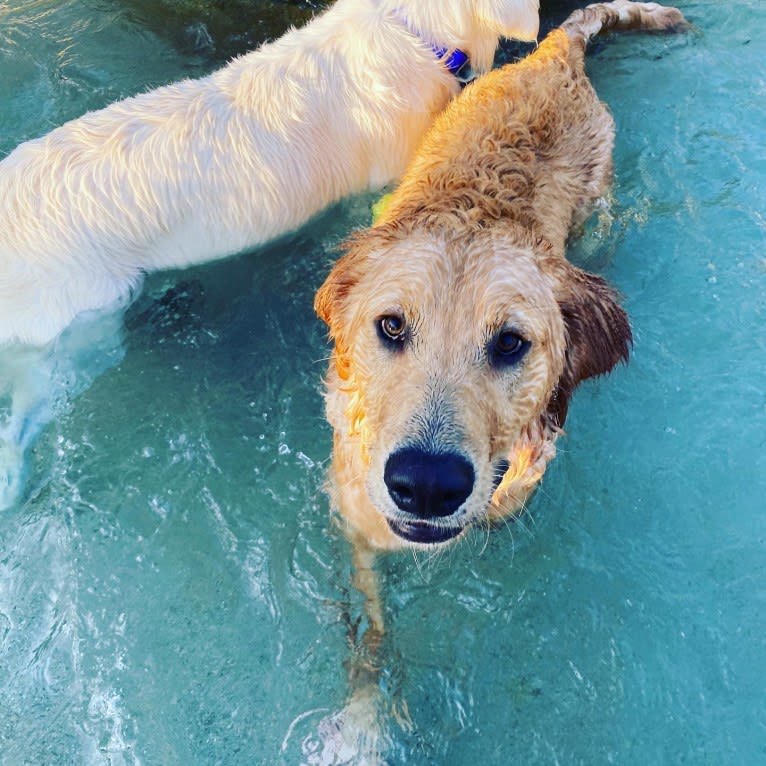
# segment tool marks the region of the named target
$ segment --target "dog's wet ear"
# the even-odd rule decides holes
[[[332,338],[337,338],[348,296],[363,274],[363,264],[369,251],[369,247],[365,240],[364,231],[356,235],[352,235],[339,249],[343,254],[333,267],[330,273],[316,293],[314,301],[314,309],[317,314],[328,326]]]
[[[348,266],[348,255],[343,255],[335,264],[327,277],[316,293],[314,300],[314,309],[317,314],[328,326],[332,331],[333,323],[333,317],[339,313],[338,309],[353,283],[350,279],[350,270]]]
[[[340,330],[344,323],[344,315],[350,293],[356,285],[366,274],[369,260],[385,254],[392,243],[402,236],[397,226],[378,225],[370,229],[362,230],[350,236],[338,249],[343,254],[335,264],[325,281],[316,293],[314,303],[315,312],[329,327],[331,337],[337,340]]]
[[[627,315],[620,305],[615,291],[602,278],[566,264],[566,278],[559,283],[558,300],[567,335],[564,369],[549,406],[549,412],[560,428],[566,417],[569,397],[581,380],[608,373],[620,361],[627,362],[632,342],[632,333]]]

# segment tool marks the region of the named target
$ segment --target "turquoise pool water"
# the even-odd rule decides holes
[[[435,560],[405,555],[383,561],[389,634],[384,647],[383,693],[393,711],[383,714],[388,764],[426,766],[574,764],[766,764],[766,17],[761,0],[679,2],[697,30],[683,37],[621,37],[596,45],[588,68],[618,127],[614,197],[571,249],[574,261],[605,274],[623,293],[636,338],[632,362],[609,378],[584,385],[573,401],[566,439],[526,517],[487,539],[479,535]],[[310,305],[340,236],[368,220],[370,198],[357,198],[337,207],[298,233],[263,250],[213,266],[152,277],[128,315],[122,350],[82,394],[62,403],[33,450],[24,499],[0,515],[0,765],[172,766],[319,763],[325,721],[346,701],[346,615],[359,616],[362,599],[350,589],[350,551],[331,523],[322,489],[331,436],[322,416],[321,381],[328,346]],[[178,48],[161,25],[113,0],[0,2],[0,153],[90,108],[175,78],[200,75],[219,62],[214,53]],[[550,18],[572,5],[543,5]]]

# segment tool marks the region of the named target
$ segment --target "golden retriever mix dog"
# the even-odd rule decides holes
[[[340,0],[303,28],[234,61],[205,79],[184,81],[130,98],[69,122],[44,137],[22,144],[0,163],[0,345],[16,341],[43,345],[59,334],[79,312],[107,307],[127,297],[146,271],[182,267],[240,252],[295,228],[341,196],[381,185],[400,176],[428,125],[460,87],[452,71],[466,55],[476,70],[489,69],[500,35],[534,40],[538,27],[538,0]]]
[[[614,125],[607,108],[598,99],[584,71],[584,51],[590,36],[609,29],[666,30],[686,26],[680,11],[655,4],[618,0],[577,11],[526,59],[490,73],[468,86],[434,123],[377,225],[354,236],[315,298],[317,313],[328,324],[334,347],[327,383],[326,410],[334,431],[332,499],[346,521],[353,540],[376,549],[439,546],[458,539],[472,526],[488,526],[520,510],[552,458],[566,416],[568,399],[581,380],[606,373],[628,356],[632,331],[613,290],[600,278],[574,267],[564,257],[569,229],[604,192],[610,180]]]

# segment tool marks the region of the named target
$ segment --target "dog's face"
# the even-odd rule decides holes
[[[495,520],[515,511],[532,488],[523,486],[523,476],[534,486],[552,453],[552,440],[565,415],[567,397],[581,378],[605,372],[627,353],[630,334],[626,318],[605,283],[570,266],[543,241],[534,242],[509,227],[482,231],[450,240],[423,233],[388,240],[376,228],[357,238],[317,294],[317,311],[327,321],[336,344],[334,366],[328,379],[328,415],[336,431],[336,451],[355,466],[336,465],[336,472],[350,469],[341,480],[362,482],[366,515],[379,514],[392,536],[382,544],[442,544],[457,538],[471,525]],[[359,526],[360,508],[344,509],[341,492],[339,509]]]

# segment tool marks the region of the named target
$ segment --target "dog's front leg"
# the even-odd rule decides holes
[[[351,654],[348,665],[348,677],[350,696],[344,713],[353,717],[355,726],[363,725],[361,734],[373,744],[373,740],[382,740],[382,698],[380,685],[381,663],[380,651],[385,629],[380,589],[379,574],[375,571],[376,553],[363,542],[356,540],[351,542],[354,573],[352,583],[354,587],[364,598],[364,615],[366,624],[357,622],[349,626],[349,639]]]
[[[361,637],[361,644],[357,640],[354,654],[359,655],[362,649],[360,659],[365,658],[370,665],[379,671],[378,654],[385,629],[383,611],[378,576],[374,568],[376,560],[376,553],[365,544],[353,540],[353,564],[354,568],[353,585],[364,598],[364,607],[368,624]]]
[[[384,631],[384,619],[378,577],[374,568],[376,555],[365,543],[351,540],[354,571],[352,585],[364,597],[364,616],[354,620],[350,614],[346,614],[350,655],[347,665],[349,696],[343,709],[325,718],[319,725],[320,750],[312,754],[311,766],[330,766],[330,764],[353,763],[359,766],[385,766],[384,754],[389,748],[390,742],[383,723],[385,716],[384,702],[380,684],[381,668],[380,652]]]

